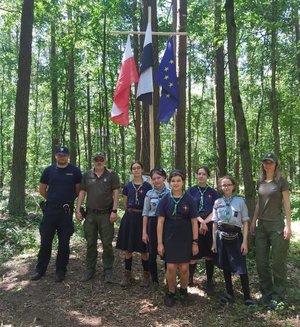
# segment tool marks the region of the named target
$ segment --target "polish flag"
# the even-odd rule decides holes
[[[139,79],[138,74],[135,63],[131,48],[130,36],[128,35],[127,41],[123,57],[121,68],[118,79],[116,88],[114,93],[113,104],[111,114],[111,120],[115,123],[126,127],[129,123],[129,114],[128,110],[130,94],[130,88],[132,83],[137,83]]]

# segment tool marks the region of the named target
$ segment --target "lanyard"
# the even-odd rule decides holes
[[[198,185],[198,190],[200,194],[200,200],[199,205],[198,212],[201,212],[202,208],[203,210],[204,204],[204,194],[207,190],[208,186],[206,186],[204,190],[203,189],[203,193],[200,187]]]
[[[230,206],[233,198],[233,196],[232,196],[228,198],[225,198],[223,195],[223,198],[225,202],[226,208],[225,207],[224,220],[227,222],[229,222],[231,218],[231,210]]]
[[[143,181],[141,185],[140,183],[137,188],[136,186],[133,182],[132,180],[132,184],[135,191],[135,205],[139,205],[138,193],[139,191],[142,187],[144,183]]]
[[[175,200],[174,196],[173,198],[173,194],[171,191],[170,196],[174,203],[174,208],[172,214],[172,216],[176,216],[177,211],[177,207],[183,197],[185,193],[184,191],[183,193],[179,199],[177,200]]]

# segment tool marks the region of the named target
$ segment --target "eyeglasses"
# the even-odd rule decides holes
[[[98,157],[93,160],[96,162],[103,162],[106,160],[102,157]]]
[[[232,184],[224,184],[220,186],[223,188],[229,187],[234,185]]]

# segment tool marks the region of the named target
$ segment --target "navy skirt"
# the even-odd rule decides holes
[[[189,263],[191,259],[192,253],[192,227],[190,219],[177,219],[165,219],[164,227],[163,240],[165,252],[164,259],[166,263]]]
[[[146,253],[146,244],[142,240],[142,235],[143,221],[142,212],[126,211],[121,221],[117,239],[116,248],[124,251],[133,252]]]
[[[229,241],[221,238],[220,232],[218,229],[217,236],[217,254],[215,258],[215,263],[219,268],[223,269],[228,270],[239,275],[247,273],[246,256],[243,256],[241,252],[241,247],[243,239],[243,236],[241,232],[239,232],[238,238],[232,241]]]
[[[149,240],[149,242],[147,245],[147,249],[149,253],[150,254],[155,255],[159,254],[157,252],[157,225],[158,217],[156,216],[154,217],[148,217],[147,232]]]
[[[199,251],[197,255],[192,257],[192,259],[200,259],[204,257],[214,258],[215,255],[211,250],[213,240],[212,235],[212,229],[213,223],[212,221],[208,223],[207,224],[208,230],[205,235],[199,234],[198,241]],[[200,229],[200,225],[199,223],[199,227]]]

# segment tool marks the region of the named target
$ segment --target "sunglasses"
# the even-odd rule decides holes
[[[104,162],[105,160],[105,158],[103,157],[97,157],[93,160],[96,162]]]

